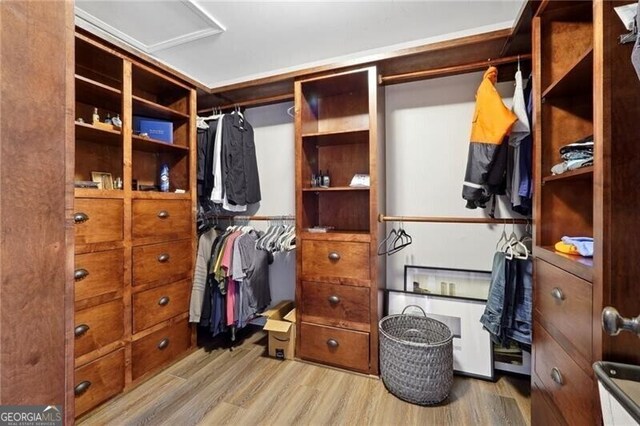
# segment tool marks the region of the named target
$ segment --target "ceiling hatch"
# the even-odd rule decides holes
[[[111,1],[77,0],[75,10],[77,24],[83,27],[91,27],[118,39],[147,53],[151,53],[224,32],[226,28],[216,19],[193,0],[165,1]]]

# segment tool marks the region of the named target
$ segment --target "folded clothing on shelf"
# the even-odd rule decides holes
[[[580,168],[589,166],[593,165],[593,158],[570,160],[564,161],[553,166],[551,170],[552,174],[556,175],[564,173],[568,171],[575,170]]]
[[[556,243],[554,248],[558,251],[564,253],[575,255],[580,255],[586,257],[593,257],[593,238],[589,237],[573,237],[563,236],[560,242]]]
[[[593,165],[593,149],[594,145],[593,138],[593,134],[578,141],[564,146],[559,149],[561,157],[564,161],[553,166],[551,172],[555,175],[564,173],[571,170]]]

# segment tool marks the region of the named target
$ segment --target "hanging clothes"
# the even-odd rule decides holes
[[[528,118],[521,70],[518,69],[515,76],[515,89],[513,97],[513,104],[512,111],[516,115],[517,119],[513,126],[509,136],[510,160],[507,166],[507,195],[509,196],[513,209],[517,211],[521,208],[522,203],[519,189],[522,181],[521,158],[521,142],[530,135],[530,127]]]
[[[506,146],[503,142],[517,118],[514,113],[505,106],[495,87],[497,79],[497,71],[496,67],[490,67],[485,73],[476,95],[476,106],[474,114],[462,197],[467,201],[466,207],[472,209],[479,207],[484,208],[492,195],[499,191],[499,180],[504,177],[506,170]]]
[[[520,185],[517,189],[520,196],[520,206],[513,209],[522,215],[529,216],[532,214],[533,184],[533,135],[531,131],[520,143]],[[530,130],[533,129],[533,96],[532,89],[533,80],[531,74],[524,90],[524,94],[526,101],[526,111]]]
[[[480,321],[485,329],[489,332],[493,341],[503,346],[508,346],[510,342],[514,342],[524,349],[530,351],[531,343],[532,313],[532,302],[533,264],[531,258],[523,259],[514,258],[509,260],[505,252],[497,251],[494,256],[491,281],[487,303]]]

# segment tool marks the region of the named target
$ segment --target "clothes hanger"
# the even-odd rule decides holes
[[[378,246],[377,253],[379,255],[383,255],[387,254],[388,250],[387,249],[387,245],[390,240],[395,239],[397,235],[397,231],[393,228],[392,228],[387,237],[380,242]]]
[[[387,251],[387,255],[391,255],[396,253],[411,244],[412,244],[412,237],[404,231],[403,222],[400,222],[400,228],[397,236],[393,242],[391,250]]]
[[[503,251],[504,244],[508,241],[508,237],[506,233],[506,222],[503,222],[503,230],[498,241],[497,242],[495,248],[496,251]]]

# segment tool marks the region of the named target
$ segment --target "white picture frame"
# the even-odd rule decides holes
[[[396,290],[387,290],[387,311],[389,315],[400,314],[408,305],[416,305],[424,309],[427,316],[443,322],[449,326],[454,334],[453,347],[454,372],[463,375],[490,380],[495,380],[493,352],[493,345],[489,333],[485,330],[480,322],[480,318],[484,312],[486,301],[479,300],[423,294],[413,294]],[[418,310],[412,311],[408,309],[406,313],[422,315]]]

